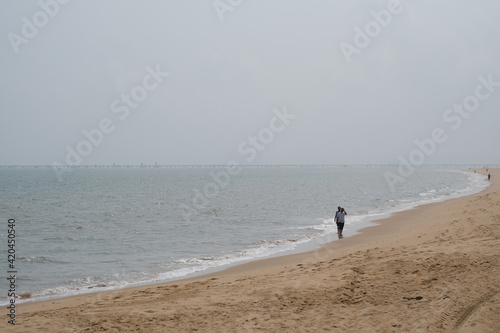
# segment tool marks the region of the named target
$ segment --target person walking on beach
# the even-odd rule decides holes
[[[488,180],[490,180],[491,176],[492,175],[488,174]]]
[[[337,217],[338,213],[342,212],[341,211],[341,207],[339,206],[338,205],[338,209],[335,214],[334,221],[336,222],[337,221]]]
[[[337,217],[340,212],[341,212],[341,208],[342,207],[338,206],[338,209],[335,214],[334,221],[336,224],[337,222]],[[338,228],[337,232],[338,235],[340,231],[340,230]],[[338,227],[338,223],[337,226]]]
[[[345,215],[347,215],[347,213],[344,208],[341,208],[340,212],[337,212],[335,219],[337,225],[339,238],[340,237],[342,237],[343,228],[344,228],[345,219]]]

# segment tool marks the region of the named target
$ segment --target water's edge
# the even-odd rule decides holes
[[[331,218],[322,221],[322,224],[331,224],[331,228],[326,228],[320,236],[297,242],[291,242],[289,248],[285,247],[277,247],[275,253],[268,252],[246,258],[243,257],[231,262],[214,262],[213,266],[196,267],[193,271],[186,270],[182,272],[178,272],[178,276],[173,276],[142,282],[134,283],[130,283],[124,286],[98,287],[93,288],[76,292],[40,296],[24,299],[17,299],[15,303],[34,302],[71,296],[113,290],[150,285],[166,282],[175,281],[196,277],[228,269],[228,268],[250,262],[261,260],[267,258],[278,257],[287,255],[312,251],[329,242],[336,241],[336,229]],[[357,219],[357,224],[352,224],[350,229],[346,223],[346,228],[344,234],[346,238],[358,234],[363,228],[374,226],[373,221],[380,220],[389,217],[394,213],[413,209],[419,206],[435,202],[440,202],[471,195],[481,192],[489,186],[485,176],[466,171],[461,171],[468,174],[469,180],[469,187],[448,195],[418,202],[413,203],[406,206],[395,207],[394,209],[381,212],[377,212],[363,216],[348,216],[352,219]],[[0,305],[5,305],[9,302],[0,302]]]

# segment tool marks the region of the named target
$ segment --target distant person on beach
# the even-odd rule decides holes
[[[491,178],[491,175],[489,173],[488,175],[488,180],[492,179]]]
[[[338,209],[335,214],[334,221],[336,224],[337,222],[337,217],[340,212],[341,212],[341,208],[342,207],[338,206]],[[339,234],[339,229],[338,229],[337,234]],[[337,226],[338,227],[338,223]]]
[[[341,207],[339,206],[338,205],[338,209],[335,214],[334,221],[336,221],[338,213],[342,212],[341,211]]]
[[[347,213],[344,208],[341,208],[340,212],[339,213],[338,211],[335,218],[338,230],[338,233],[339,237],[342,237],[342,234],[344,226],[345,220],[345,215],[347,215]]]

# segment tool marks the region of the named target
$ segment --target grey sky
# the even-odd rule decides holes
[[[373,13],[388,12],[398,1],[219,0],[162,0],[152,1],[112,0],[34,1],[0,1],[0,165],[66,163],[67,147],[76,151],[79,143],[86,139],[82,131],[96,129],[104,118],[111,121],[112,131],[102,136],[86,156],[81,156],[80,164],[223,164],[230,160],[253,164],[312,164],[399,163],[399,157],[408,158],[418,147],[414,140],[429,140],[434,129],[441,128],[446,138],[425,155],[424,163],[500,163],[500,85],[481,86],[480,78],[500,83],[500,2],[491,0],[428,0],[400,1],[396,12],[382,23],[377,22]],[[258,137],[277,113],[285,111],[295,117],[277,131],[262,133],[268,142],[248,161],[249,154],[241,154],[252,147],[248,136]],[[135,90],[137,94],[147,91],[147,96],[125,114],[122,96]],[[367,46],[356,46],[356,29],[375,28]],[[480,102],[469,113],[446,112],[464,100]],[[32,23],[40,19],[37,35],[26,38],[23,16]],[[346,57],[341,48],[342,43],[356,47],[358,51]],[[157,70],[170,73],[155,81],[150,72]],[[41,4],[46,2],[49,14],[44,14]],[[145,91],[144,79],[151,89]],[[480,98],[474,97],[479,88]]]

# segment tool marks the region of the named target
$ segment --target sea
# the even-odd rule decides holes
[[[114,167],[73,168],[60,179],[50,167],[0,167],[0,250],[0,305],[8,304],[9,277],[15,272],[15,295],[18,303],[169,281],[224,269],[230,266],[258,259],[314,249],[328,241],[340,242],[333,219],[337,206],[343,206],[347,212],[344,237],[352,236],[374,221],[397,211],[407,210],[422,204],[446,200],[479,192],[489,184],[484,176],[458,167],[422,167],[402,177],[396,167],[366,166],[294,166],[242,167],[237,170],[222,166],[194,167]],[[398,182],[391,187],[388,175],[398,176]],[[9,239],[15,239],[15,246],[9,246]],[[14,229],[15,237],[9,236]]]

